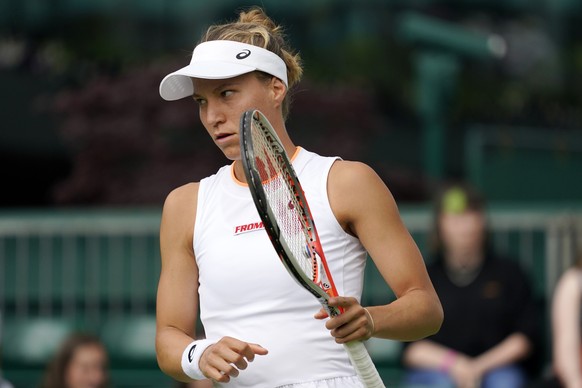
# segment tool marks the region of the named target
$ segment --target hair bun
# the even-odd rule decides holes
[[[278,33],[282,28],[276,24],[264,11],[264,10],[258,7],[253,7],[245,11],[240,11],[238,23],[247,23],[252,24],[261,25],[268,29],[271,32]]]

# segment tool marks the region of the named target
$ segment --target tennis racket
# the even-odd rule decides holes
[[[276,133],[264,115],[257,110],[249,110],[242,115],[240,133],[241,152],[244,171],[253,200],[270,239],[279,257],[290,274],[298,283],[318,299],[329,315],[333,317],[343,313],[342,309],[329,306],[328,299],[338,294],[328,267],[311,212],[299,181],[291,163]],[[366,387],[385,387],[364,345],[360,340],[343,344],[360,379]]]

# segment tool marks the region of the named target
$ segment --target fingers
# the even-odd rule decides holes
[[[453,365],[450,371],[451,375],[457,384],[458,387],[463,388],[475,388],[479,387],[479,383],[481,374],[478,370],[475,365],[474,359],[468,357],[463,355],[459,355],[456,361]]]
[[[355,340],[365,340],[372,336],[374,328],[372,318],[354,297],[335,297],[329,299],[329,305],[333,307],[342,307],[345,312],[331,319],[326,322],[326,327],[334,338],[337,343],[346,343]]]
[[[333,307],[341,307],[345,309],[347,309],[355,305],[359,305],[359,303],[356,298],[352,297],[336,296],[338,297],[333,297],[328,300],[328,304]]]
[[[329,317],[329,314],[324,310],[326,309],[322,308],[314,315],[314,318],[319,319],[324,319]]]
[[[241,370],[248,368],[248,363],[253,361],[256,355],[267,355],[268,350],[257,344],[248,343],[229,337],[225,337],[205,350],[200,360],[200,368],[204,375],[209,378],[218,382],[229,382],[231,377],[237,377]]]

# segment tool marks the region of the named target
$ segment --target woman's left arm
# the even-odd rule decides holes
[[[342,343],[371,336],[406,341],[417,340],[436,333],[440,328],[443,318],[443,312],[440,302],[427,273],[424,261],[418,248],[401,219],[393,196],[381,179],[369,166],[358,162],[338,161],[332,166],[328,180],[328,194],[331,206],[336,218],[346,232],[358,237],[374,262],[380,273],[396,296],[396,300],[386,305],[365,307],[373,321],[373,330],[367,322],[368,331],[361,330],[361,326],[349,320],[361,322],[366,315],[355,299],[347,296],[332,299],[329,304],[346,307],[346,313],[329,320],[326,325],[331,331],[337,342]]]
[[[522,333],[517,332],[510,335],[505,339],[487,351],[472,360],[473,366],[478,372],[481,375],[492,369],[498,368],[498,367],[515,363],[522,360],[531,352],[532,346],[530,339]]]
[[[551,310],[552,328],[553,365],[557,375],[565,387],[582,387],[582,371],[580,327],[580,309],[582,297],[580,291],[579,274],[578,270],[572,269],[568,269],[560,278],[554,291]]]

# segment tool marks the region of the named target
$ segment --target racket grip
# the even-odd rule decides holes
[[[352,341],[343,345],[344,347],[357,374],[366,388],[386,388],[363,342],[359,341]]]

